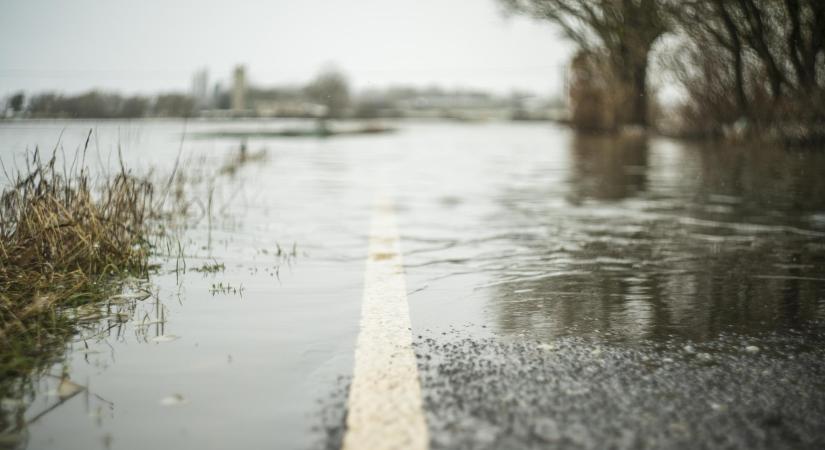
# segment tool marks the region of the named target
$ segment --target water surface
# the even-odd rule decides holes
[[[115,166],[118,150],[135,170],[169,171],[180,154],[183,170],[208,176],[197,184],[195,215],[183,237],[188,270],[174,271],[178,260],[159,258],[165,269],[150,280],[152,295],[126,320],[99,334],[73,339],[47,376],[32,377],[30,396],[4,401],[3,411],[23,426],[22,447],[74,449],[154,447],[161,448],[304,448],[328,444],[327,433],[337,433],[344,407],[326,408],[328,402],[340,402],[352,367],[371,203],[377,187],[389,180],[400,224],[414,334],[445,340],[468,337],[548,342],[567,337],[644,346],[679,339],[699,343],[718,343],[732,335],[770,350],[773,342],[789,342],[764,336],[793,332],[797,343],[804,344],[804,333],[820,333],[825,315],[825,160],[825,154],[758,148],[720,148],[656,138],[624,139],[575,135],[563,127],[541,123],[400,122],[397,134],[320,139],[248,139],[250,150],[266,149],[268,159],[219,176],[211,177],[241,143],[230,139],[194,139],[192,134],[214,130],[284,127],[282,122],[137,121],[125,122],[32,121],[0,123],[0,158],[7,166],[21,159],[25,148],[62,146],[68,155],[83,145],[91,128],[90,165],[102,173]],[[56,390],[62,372],[88,390],[62,403]],[[226,267],[213,275],[190,270],[214,261]]]

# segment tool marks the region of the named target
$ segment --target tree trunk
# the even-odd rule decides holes
[[[749,119],[751,118],[749,103],[745,91],[745,86],[743,60],[743,47],[739,35],[740,33],[733,19],[725,6],[724,0],[716,0],[715,4],[716,8],[722,19],[729,43],[720,38],[719,43],[728,49],[732,56],[734,65],[733,69],[735,77],[735,91],[738,109],[741,115]]]
[[[646,75],[647,71],[647,60],[636,66],[633,71],[633,96],[631,114],[629,118],[629,124],[643,127],[647,127],[648,123],[647,108],[648,104]]]
[[[640,126],[646,128],[648,123],[647,72],[647,52],[644,52],[644,57],[639,57],[637,61],[627,60],[617,68],[620,95],[622,100],[617,105],[619,109],[616,113],[620,119],[620,125]]]

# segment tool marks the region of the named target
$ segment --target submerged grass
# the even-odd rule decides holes
[[[200,273],[208,274],[212,274],[225,271],[225,263],[218,263],[216,260],[211,263],[204,263],[202,266],[191,269],[192,271]]]
[[[37,150],[27,155],[24,165],[10,174],[0,197],[0,448],[4,448],[4,442],[17,442],[26,425],[25,409],[34,389],[31,381],[48,372],[63,358],[66,348],[78,339],[106,335],[114,326],[118,329],[134,315],[135,303],[148,297],[147,280],[158,268],[149,263],[162,258],[175,258],[175,273],[187,272],[181,237],[173,233],[195,226],[204,218],[209,222],[210,243],[216,175],[234,175],[243,165],[266,160],[266,151],[247,153],[243,144],[217,171],[201,174],[178,171],[177,161],[170,177],[157,177],[158,185],[149,177],[136,176],[121,163],[114,173],[93,176],[85,165],[86,148],[77,152],[73,159],[58,158],[56,149],[49,157]],[[214,295],[243,295],[244,287],[218,283],[209,290]],[[224,272],[225,265],[213,259],[192,270],[206,274]],[[156,321],[145,316],[139,327],[164,321],[162,314]],[[279,248],[278,255],[289,253]]]
[[[243,166],[250,163],[255,163],[265,161],[268,156],[266,149],[262,149],[257,152],[250,153],[247,149],[246,142],[242,142],[237,152],[232,153],[220,168],[218,173],[222,175],[234,175]]]
[[[32,356],[54,339],[61,340],[74,331],[58,309],[102,300],[118,292],[117,281],[128,275],[144,278],[149,272],[150,232],[149,218],[153,215],[154,184],[129,173],[121,163],[119,173],[94,182],[84,165],[85,151],[77,154],[71,168],[56,168],[56,152],[45,161],[36,149],[26,160],[26,167],[12,175],[0,198],[0,329],[0,346],[19,351],[1,352],[0,371],[4,376],[27,370],[27,355]]]
[[[0,294],[0,339],[5,338],[9,328],[26,328],[26,320],[55,306],[83,303],[94,300],[106,279],[125,273],[136,275],[144,274],[148,271],[149,235],[148,220],[152,212],[153,185],[148,181],[132,176],[122,165],[119,173],[95,186],[85,168],[73,174],[59,171],[55,166],[56,155],[44,162],[35,150],[25,171],[17,174],[11,186],[6,188],[0,197],[0,282],[4,288]]]
[[[154,202],[155,188],[149,179],[135,176],[121,164],[116,174],[93,178],[85,166],[85,148],[75,155],[70,167],[58,166],[57,149],[47,159],[37,150],[27,155],[24,167],[7,174],[8,180],[0,196],[0,350],[0,413],[0,438],[10,430],[22,428],[22,408],[6,405],[25,394],[29,375],[46,370],[60,359],[68,342],[86,325],[75,306],[87,305],[94,308],[123,294],[127,280],[146,279],[151,269],[149,258],[157,232],[151,225],[160,205]]]

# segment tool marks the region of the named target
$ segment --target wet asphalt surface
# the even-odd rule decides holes
[[[444,343],[431,338],[420,338],[416,344],[433,449],[476,449],[569,448],[573,449],[708,448],[812,449],[825,447],[825,356],[822,337],[806,337],[803,349],[799,333],[746,340],[726,336],[711,344],[695,345],[675,341],[652,344],[601,344],[574,338],[556,340],[551,343],[466,338]],[[757,346],[769,342],[774,349],[786,347],[786,353],[768,353]]]
[[[499,337],[477,338],[458,332],[430,337],[419,335],[414,343],[420,374],[432,449],[698,449],[822,449],[825,443],[825,335],[815,327],[800,331],[747,337],[727,335],[710,342],[698,343],[676,338],[659,342],[610,342],[572,337],[547,342]],[[318,448],[340,449],[346,415],[347,377],[341,377],[334,392],[319,403]]]

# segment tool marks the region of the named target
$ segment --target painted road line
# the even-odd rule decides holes
[[[359,333],[355,353],[354,373],[348,400],[347,428],[342,445],[343,450],[428,449],[429,437],[422,406],[421,390],[415,356],[412,347],[411,327],[399,238],[393,205],[387,196],[377,198],[373,208],[368,257],[366,262],[364,292]]]

